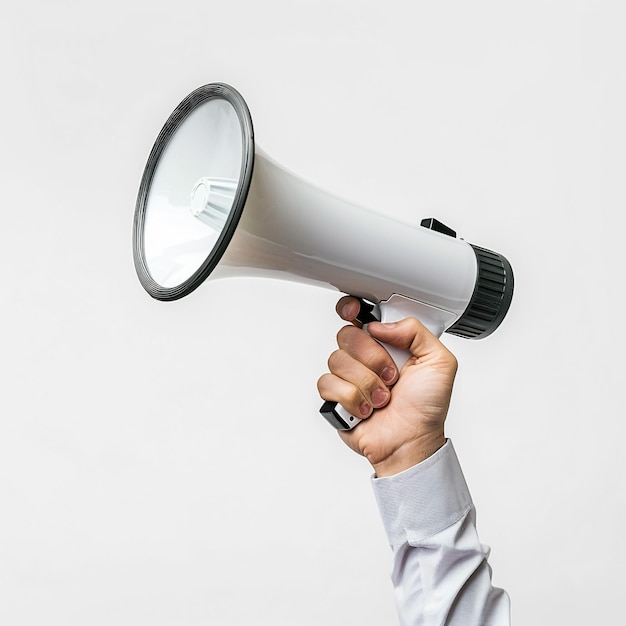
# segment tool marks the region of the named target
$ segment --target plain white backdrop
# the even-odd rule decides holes
[[[470,242],[505,253],[515,269],[516,291],[509,315],[497,333],[479,343],[444,337],[461,362],[448,424],[478,509],[480,539],[491,546],[495,583],[511,593],[514,623],[537,626],[607,624],[622,620],[625,513],[623,315],[626,299],[623,229],[626,203],[626,9],[620,0],[381,2],[346,0],[48,2],[29,0],[2,7],[0,23],[2,227],[0,231],[1,292],[0,541],[0,622],[9,626],[142,624],[377,625],[397,622],[388,575],[391,557],[371,493],[368,463],[348,451],[318,414],[316,386],[341,325],[333,310],[337,293],[278,281],[240,279],[207,283],[183,301],[166,304],[150,300],[135,277],[130,246],[134,203],[146,157],[163,123],[184,95],[207,82],[228,81],[244,95],[252,113],[258,146],[291,170],[329,191],[408,222],[436,216]]]

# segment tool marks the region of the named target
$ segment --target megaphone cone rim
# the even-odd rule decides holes
[[[253,173],[255,149],[253,125],[250,113],[245,100],[237,90],[225,83],[210,83],[196,89],[183,99],[169,117],[162,128],[154,144],[144,169],[136,201],[133,228],[133,258],[137,274],[144,289],[155,299],[165,301],[177,300],[194,291],[211,273],[222,257],[236,229],[245,205]],[[161,157],[171,138],[186,119],[197,107],[214,98],[226,100],[233,106],[241,125],[242,137],[242,159],[238,186],[229,215],[216,243],[208,256],[202,264],[191,276],[181,283],[172,287],[165,287],[156,282],[150,273],[146,261],[143,237],[146,213],[147,202],[153,177]]]

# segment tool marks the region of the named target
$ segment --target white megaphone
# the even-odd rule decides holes
[[[319,285],[350,294],[373,303],[362,307],[361,321],[396,321],[413,315],[439,337],[444,331],[471,339],[486,337],[498,327],[506,315],[513,293],[513,272],[505,257],[456,238],[455,232],[431,218],[418,225],[405,224],[336,197],[296,177],[255,148],[252,121],[245,101],[235,89],[222,83],[210,83],[190,93],[171,114],[155,142],[144,171],[136,203],[133,238],[134,263],[142,286],[157,300],[174,300],[189,294],[208,277],[263,276]],[[320,412],[337,428],[350,429],[361,421],[333,403],[325,403]],[[400,368],[411,355],[386,346]]]

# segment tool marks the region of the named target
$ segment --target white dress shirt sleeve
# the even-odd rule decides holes
[[[452,443],[448,440],[446,444],[424,462],[393,476],[371,479],[379,509],[393,553],[392,577],[401,626],[510,626],[510,605],[508,595],[491,584],[491,569],[488,563],[489,547],[481,544],[476,531],[475,510]]]

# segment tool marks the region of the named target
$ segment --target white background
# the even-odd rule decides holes
[[[335,292],[287,283],[244,279],[207,283],[187,299],[168,305],[151,300],[139,285],[132,263],[131,232],[135,197],[147,155],[165,119],[186,94],[206,82],[226,81],[242,92],[252,112],[258,145],[288,168],[327,190],[410,223],[435,215],[469,241],[505,253],[515,269],[516,290],[511,312],[496,334],[480,343],[445,337],[461,364],[446,433],[454,440],[478,509],[480,538],[491,546],[495,583],[511,593],[515,624],[616,624],[623,618],[624,496],[624,273],[623,214],[626,203],[626,10],[619,0],[389,2],[318,0],[40,2],[27,1],[1,9],[0,40],[2,136],[0,146],[1,212],[0,622],[8,626],[132,624],[381,625],[397,621],[388,574],[391,557],[371,494],[367,462],[348,451],[318,414],[316,387],[340,324],[334,313]]]

